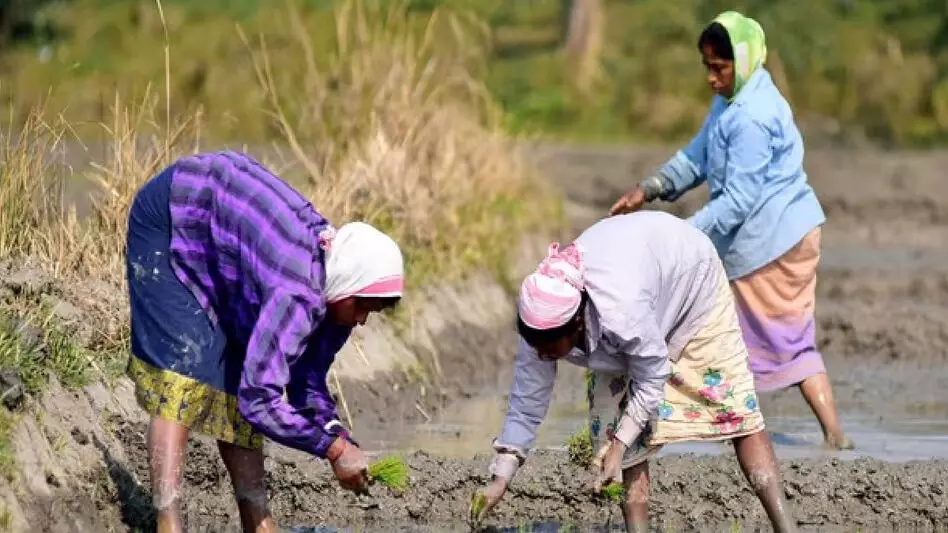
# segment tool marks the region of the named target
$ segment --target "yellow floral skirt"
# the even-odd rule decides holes
[[[704,440],[724,440],[756,433],[764,429],[764,420],[759,408],[753,375],[749,369],[748,355],[735,309],[734,300],[726,275],[721,267],[715,294],[715,301],[704,325],[683,349],[679,360],[673,364],[672,373],[664,388],[664,398],[649,423],[623,458],[622,468],[628,468],[644,461],[658,452],[667,443]],[[590,431],[599,462],[608,448],[609,440],[626,408],[628,376],[589,370],[586,375]]]

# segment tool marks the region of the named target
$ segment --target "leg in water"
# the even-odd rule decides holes
[[[799,386],[802,394],[819,421],[824,435],[825,443],[832,448],[844,450],[853,449],[853,442],[845,435],[839,422],[831,385],[827,373],[818,373],[801,382]]]

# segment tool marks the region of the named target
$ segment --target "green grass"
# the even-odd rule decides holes
[[[88,383],[92,369],[91,356],[87,351],[76,344],[68,333],[57,327],[53,327],[46,335],[46,344],[50,369],[56,374],[63,386],[69,389],[80,388]]]
[[[15,454],[12,443],[10,439],[11,434],[18,420],[17,415],[0,406],[0,476],[10,482],[14,481],[16,477],[16,461]]]
[[[15,370],[22,381],[27,392],[38,392],[46,382],[46,373],[48,368],[39,343],[26,343],[22,337],[21,329],[14,321],[8,318],[0,317],[0,370]]]

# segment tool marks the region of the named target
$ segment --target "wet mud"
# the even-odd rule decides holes
[[[472,492],[487,482],[485,454],[468,460],[439,458],[419,452],[407,456],[412,487],[403,495],[375,485],[368,496],[357,496],[339,489],[330,471],[324,464],[275,446],[268,451],[267,467],[272,511],[283,527],[317,524],[359,531],[467,531],[464,520]],[[896,526],[918,531],[937,531],[937,525],[948,523],[948,462],[887,463],[867,459],[852,461],[828,459],[783,461],[782,465],[786,494],[800,526],[836,526],[881,532]],[[733,455],[718,457],[665,457],[652,462],[652,525],[659,531],[719,531],[738,521],[748,531],[766,524],[766,516],[745,480]],[[539,451],[532,456],[485,526],[486,530],[542,520],[577,526],[622,524],[618,506],[590,493],[587,486],[592,477],[584,470],[570,464],[565,452]],[[221,505],[232,499],[226,471],[217,454],[216,445],[204,439],[193,439],[189,451],[184,502],[189,524],[196,531],[238,531],[233,505]],[[119,422],[115,432],[129,453],[127,462],[103,479],[95,492],[107,494],[114,479],[147,479],[143,424]],[[123,508],[147,509],[147,488],[125,486]],[[151,516],[147,512],[131,513],[130,528],[149,528]]]
[[[807,170],[827,214],[817,292],[817,333],[844,426],[853,419],[895,422],[948,419],[948,263],[948,183],[942,178],[948,154],[814,151],[808,154]],[[467,531],[464,519],[472,491],[485,483],[490,439],[500,430],[497,416],[484,423],[480,412],[465,415],[477,431],[464,433],[442,423],[444,412],[483,411],[483,396],[499,397],[497,412],[509,384],[515,337],[513,320],[494,327],[460,321],[442,328],[429,344],[441,347],[436,354],[419,346],[419,361],[439,370],[428,375],[406,372],[341,382],[356,437],[372,452],[388,449],[406,450],[412,478],[410,491],[399,495],[377,486],[368,498],[341,491],[325,463],[268,442],[267,470],[272,511],[283,527],[307,531]],[[18,437],[17,449],[29,481],[22,506],[26,515],[55,517],[47,520],[31,519],[29,531],[150,531],[154,526],[144,442],[144,422],[125,383],[113,389],[91,387],[79,394],[53,392],[43,405],[46,420],[29,424]],[[847,459],[827,451],[818,458],[785,458],[781,464],[787,496],[804,531],[948,531],[948,460],[886,462],[875,459]],[[737,531],[769,531],[763,511],[743,477],[729,446],[721,444],[714,455],[666,455],[654,461],[650,510],[655,531]],[[563,524],[584,528],[621,524],[618,508],[588,493],[589,474],[569,464],[564,452],[550,449],[534,452],[486,526],[500,530],[539,523],[538,531],[554,531]],[[568,197],[567,214],[574,234],[602,216],[618,195],[673,153],[670,149],[594,149],[548,147],[531,149],[544,176]],[[191,531],[238,531],[236,509],[227,474],[212,442],[194,437],[190,445],[185,474],[185,507]],[[761,395],[764,416],[775,421],[812,416],[797,390]],[[555,394],[569,417],[582,410],[582,373],[571,369],[561,373]],[[699,188],[677,204],[656,206],[685,217],[703,204],[707,194]],[[427,440],[422,424],[456,438]],[[542,253],[546,243],[537,243],[526,255]],[[12,272],[0,271],[9,292]],[[104,297],[122,303],[121,293]]]

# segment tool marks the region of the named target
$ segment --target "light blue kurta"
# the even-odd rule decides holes
[[[722,96],[715,96],[702,128],[689,144],[674,155],[659,171],[666,187],[662,199],[672,202],[688,190],[707,181],[710,201],[688,220],[710,237],[723,261],[726,272],[731,280],[745,276],[778,258],[795,245],[811,230],[825,222],[825,215],[803,169],[804,150],[802,137],[795,124],[791,108],[774,84],[769,73],[763,68],[757,70],[730,104]]]

